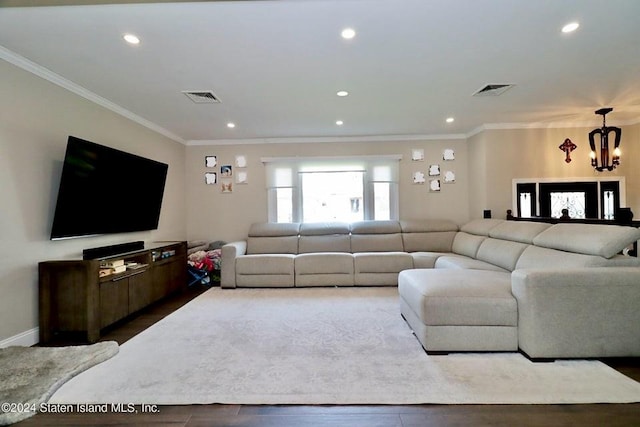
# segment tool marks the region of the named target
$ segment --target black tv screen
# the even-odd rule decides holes
[[[74,137],[69,135],[62,172],[51,234],[51,240],[93,235],[140,231],[157,229],[168,168],[167,164],[162,163]]]

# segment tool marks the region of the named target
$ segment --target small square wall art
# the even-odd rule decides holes
[[[207,172],[209,173],[205,173],[205,183],[209,185],[212,185],[217,183],[217,173],[213,172],[214,173]]]
[[[217,166],[217,156],[205,156],[205,166],[208,168],[213,168]]]

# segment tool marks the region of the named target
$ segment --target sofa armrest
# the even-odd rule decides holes
[[[237,257],[246,254],[247,245],[246,241],[238,241],[225,244],[222,248],[221,275],[221,288],[236,288],[236,270],[235,266]]]
[[[640,322],[640,267],[596,267],[592,268],[548,269],[529,269],[517,270],[512,273],[512,292],[518,303],[518,319],[519,347],[532,358],[607,357],[640,356],[640,335],[637,328]]]

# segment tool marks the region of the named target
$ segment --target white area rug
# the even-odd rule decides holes
[[[213,288],[123,345],[117,356],[69,381],[50,399],[51,403],[127,403],[184,404],[215,403],[238,404],[407,404],[430,403],[461,404],[516,404],[640,402],[640,384],[597,361],[564,361],[552,363],[533,363],[519,354],[458,354],[428,357],[400,315],[397,288],[357,288],[241,289],[224,290]]]

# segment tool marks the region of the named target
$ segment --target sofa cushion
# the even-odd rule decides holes
[[[383,253],[359,253],[353,254],[354,260],[355,286],[384,286],[397,285],[397,276],[400,271],[413,268],[413,259],[410,254],[402,252],[387,252]]]
[[[531,244],[533,243],[533,239],[543,231],[551,227],[551,224],[539,222],[521,221],[505,221],[492,228],[489,232],[489,237]]]
[[[296,256],[294,264],[295,268],[295,287],[310,286],[354,286],[354,262],[353,255],[349,253],[323,252],[325,253],[315,253],[301,254]]]
[[[485,261],[480,260],[460,255],[454,255],[448,255],[440,256],[435,262],[434,267],[437,269],[458,269],[485,270],[505,272],[509,272],[510,271]]]
[[[605,266],[609,263],[606,258],[598,256],[575,253],[546,248],[530,245],[524,251],[518,260],[516,265],[516,269],[524,269],[531,268],[535,269],[546,268],[560,268],[565,267],[569,268],[578,267],[590,267]]]
[[[236,260],[236,287],[294,287],[294,261],[295,255],[287,254],[261,254],[259,255],[247,255],[239,256]]]
[[[302,223],[300,226],[300,234],[298,246],[298,253],[331,252],[351,252],[350,241],[350,229],[348,223],[330,222],[323,222],[319,223]]]
[[[401,231],[400,225],[398,221],[389,220],[383,221],[376,221],[368,220],[366,221],[358,221],[350,223],[350,230],[352,234],[387,234],[400,233]]]
[[[250,237],[267,237],[290,236],[298,236],[300,228],[300,223],[282,223],[268,222],[266,223],[253,223],[250,227],[248,235]]]
[[[294,262],[295,256],[290,254],[257,254],[255,255],[247,255],[239,256],[236,260],[236,269],[244,274],[266,275],[273,274],[293,274],[294,270]]]
[[[480,246],[476,255],[477,259],[490,263],[510,271],[514,270],[520,256],[529,245],[523,243],[506,240],[497,239],[489,237],[484,240]]]
[[[505,222],[505,220],[497,219],[476,219],[478,220],[473,220],[467,223],[461,227],[461,231],[471,234],[483,236],[488,236],[491,230],[495,227]]]
[[[253,223],[250,228],[247,240],[247,254],[298,254],[298,236],[300,225],[299,223]]]
[[[435,268],[435,264],[438,258],[442,256],[448,255],[452,254],[449,252],[411,252],[410,254],[413,259],[413,268],[417,269],[426,268]]]
[[[421,251],[430,252],[450,252],[452,247],[453,241],[458,230],[457,224],[447,220],[410,220],[410,221],[400,221],[404,251],[409,252],[417,252]]]
[[[463,255],[471,258],[475,258],[478,250],[481,244],[487,237],[475,235],[461,231],[456,234],[452,246],[452,252],[456,254]]]
[[[517,303],[511,292],[511,273],[488,271],[476,271],[472,273],[462,270],[443,270],[413,269],[401,272],[399,276],[399,292],[402,298],[416,314],[425,325],[517,326]]]
[[[320,253],[301,254],[295,257],[295,267],[296,273],[307,274],[338,273],[346,273],[353,274],[354,270],[354,262],[352,254],[326,252]]]
[[[353,253],[362,252],[387,252],[404,251],[400,226],[398,221],[360,221],[351,224],[351,250]]]
[[[537,246],[610,258],[634,242],[640,239],[640,229],[627,226],[592,224],[574,224],[562,223],[556,224],[539,234],[532,242]]]

